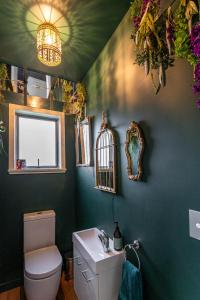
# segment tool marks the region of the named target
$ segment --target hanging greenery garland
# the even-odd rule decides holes
[[[157,94],[161,87],[166,85],[166,70],[173,65],[174,57],[186,59],[194,68],[194,78],[193,93],[200,95],[200,0],[178,0],[179,4],[174,15],[171,7],[176,0],[160,15],[160,0],[136,0],[131,3],[130,12],[132,25],[133,24],[131,37],[135,43],[136,49],[136,54],[135,63],[144,67],[146,75],[151,75],[153,83]],[[158,76],[158,84],[155,83],[155,71],[157,71]],[[197,107],[200,108],[200,98],[197,102]]]
[[[144,67],[146,76],[150,74],[157,94],[162,86],[166,86],[166,71],[169,67],[173,66],[174,59],[172,55],[174,54],[174,27],[173,16],[172,12],[171,7],[160,16],[160,0],[137,0],[131,3],[131,18],[133,25],[132,35],[131,36],[134,41],[136,48],[136,56],[135,63],[139,65]],[[155,74],[155,70],[157,75],[158,80],[158,84],[155,83]]]

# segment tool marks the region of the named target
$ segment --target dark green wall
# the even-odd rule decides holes
[[[56,242],[62,254],[66,251],[71,249],[72,245],[71,240],[71,235],[75,228],[75,205],[74,203],[75,195],[74,142],[73,117],[66,117],[66,149],[67,171],[65,174],[44,174],[22,175],[9,175],[7,170],[8,168],[8,162],[6,157],[3,153],[0,157],[0,291],[21,284],[23,276],[22,272],[23,268],[23,213],[33,211],[54,209],[56,213]],[[8,121],[8,110],[4,106],[3,116],[5,121]],[[5,143],[5,147],[8,151],[8,145],[7,143],[8,131],[4,139]]]
[[[192,69],[186,62],[178,60],[174,68],[168,72],[168,78],[167,87],[161,91],[159,95],[155,96],[150,79],[145,77],[144,71],[133,63],[134,48],[130,36],[130,25],[126,16],[86,76],[85,81],[88,92],[88,114],[95,116],[93,136],[95,142],[100,125],[101,113],[105,109],[108,113],[110,122],[118,134],[118,183],[119,191],[116,197],[111,194],[94,189],[95,183],[94,168],[79,168],[77,176],[78,190],[78,210],[77,215],[80,229],[95,226],[103,227],[111,236],[114,230],[113,217],[118,220],[126,242],[131,242],[135,239],[140,239],[142,246],[140,253],[144,283],[145,300],[200,300],[199,286],[200,270],[199,256],[200,252],[200,241],[189,238],[188,217],[188,208],[200,210],[200,186],[199,182],[200,158],[200,141],[199,137],[200,127],[200,113],[196,107],[195,100],[191,90],[192,82]],[[127,179],[127,164],[124,149],[126,131],[132,119],[139,122],[143,130],[145,138],[144,173],[142,182],[132,182]]]

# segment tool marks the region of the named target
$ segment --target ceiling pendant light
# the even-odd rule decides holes
[[[44,65],[51,66],[58,66],[61,62],[62,47],[61,42],[60,34],[57,28],[53,24],[46,22],[45,22],[40,25],[39,26],[37,30],[37,54],[38,58]]]

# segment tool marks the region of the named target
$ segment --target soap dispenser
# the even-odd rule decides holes
[[[118,222],[114,222],[116,225],[113,237],[114,241],[114,249],[117,251],[121,251],[123,248],[123,242],[122,237],[118,224]]]

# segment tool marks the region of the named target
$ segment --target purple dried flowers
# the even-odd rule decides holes
[[[136,29],[138,29],[141,21],[141,17],[139,16],[135,16],[133,19],[133,24]]]
[[[196,94],[200,93],[200,85],[198,84],[194,84],[193,87],[193,93]]]
[[[192,54],[193,53],[195,57],[199,59],[200,57],[200,22],[197,22],[192,28],[190,39],[190,45]],[[194,80],[195,82],[193,86],[193,93],[195,94],[199,94],[200,92],[200,60],[199,60],[195,67],[194,72]],[[200,100],[197,100],[197,106],[200,110]]]
[[[200,63],[199,61],[195,67],[194,74],[195,81],[200,81]]]
[[[200,100],[197,100],[196,104],[197,102],[197,108],[199,108],[200,110]]]
[[[200,60],[196,65],[194,71],[194,80],[195,82],[193,86],[193,93],[195,94],[199,94],[200,92]],[[200,100],[198,100],[197,102],[197,106],[200,110]]]
[[[200,91],[200,63],[199,61],[195,67],[194,72],[194,79],[195,83],[193,87],[193,90],[195,94],[199,93]]]
[[[193,26],[190,38],[191,50],[194,55],[198,58],[200,58],[200,22],[197,23]]]

